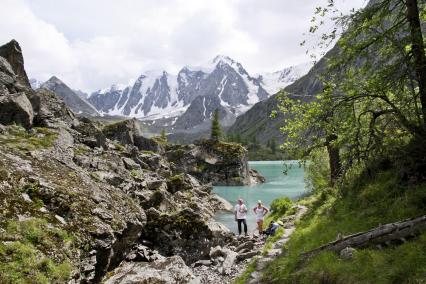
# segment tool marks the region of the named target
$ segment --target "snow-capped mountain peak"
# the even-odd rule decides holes
[[[149,120],[175,117],[173,127],[178,128],[189,129],[208,122],[215,109],[219,109],[231,124],[236,116],[243,113],[256,103],[267,98],[273,91],[286,82],[286,76],[296,77],[301,72],[301,68],[297,68],[285,71],[276,72],[257,77],[250,76],[249,72],[237,61],[227,56],[219,55],[202,66],[185,66],[175,76],[164,70],[150,70],[142,73],[131,85],[118,87],[114,86],[92,93],[89,100],[102,114],[118,115],[138,118],[142,120]]]
[[[274,94],[292,83],[304,75],[307,74],[313,65],[311,61],[297,65],[288,67],[281,70],[269,73],[265,73],[258,76],[261,81],[262,85],[269,94]]]

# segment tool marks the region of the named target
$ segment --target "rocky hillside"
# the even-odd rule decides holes
[[[190,156],[186,148],[168,148],[164,141],[145,138],[133,120],[106,125],[76,116],[57,95],[46,89],[32,90],[26,77],[21,49],[15,40],[0,49],[6,50],[7,58],[0,57],[0,283],[13,283],[17,281],[36,283],[122,283],[123,277],[130,277],[125,283],[199,283],[199,279],[188,265],[210,257],[211,248],[232,243],[237,246],[238,242],[227,229],[211,218],[217,210],[228,210],[230,205],[211,193],[212,185],[202,183],[182,166],[189,163],[178,157],[169,157],[168,153],[181,153],[183,158]],[[219,153],[220,149],[213,147],[216,155],[206,155],[204,161],[222,168],[227,164],[223,160],[228,154]],[[248,174],[243,148],[238,162],[234,156],[229,164],[235,167],[234,174]],[[233,258],[224,262],[223,266],[233,264],[235,260],[235,253],[227,249]],[[200,146],[190,146],[199,151]],[[241,180],[246,180],[246,176],[241,176]],[[222,266],[219,260],[215,265]]]

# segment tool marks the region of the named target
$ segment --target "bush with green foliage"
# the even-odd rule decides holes
[[[288,197],[283,197],[273,200],[270,206],[270,208],[273,214],[276,215],[283,215],[291,208],[292,204],[292,202],[290,198]]]

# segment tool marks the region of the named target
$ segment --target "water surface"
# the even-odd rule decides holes
[[[248,224],[248,229],[250,232],[256,229],[255,216],[252,209],[256,206],[257,200],[261,200],[268,209],[270,204],[275,198],[286,196],[294,199],[305,192],[304,173],[304,169],[298,166],[298,161],[254,161],[249,163],[250,168],[257,170],[266,178],[266,183],[250,186],[215,186],[213,191],[233,204],[236,204],[236,200],[240,198],[244,199],[245,203],[248,207],[249,211],[247,220]],[[216,215],[216,220],[223,222],[232,232],[237,232],[237,226],[232,213],[226,212],[221,212]],[[286,164],[288,170],[286,176],[283,172]]]

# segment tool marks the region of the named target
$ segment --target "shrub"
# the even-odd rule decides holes
[[[286,213],[291,207],[292,206],[292,202],[290,198],[288,197],[283,197],[273,200],[270,206],[272,211],[272,213],[282,215]]]

